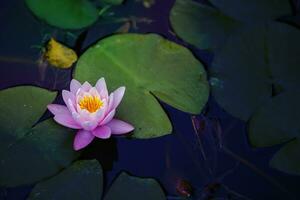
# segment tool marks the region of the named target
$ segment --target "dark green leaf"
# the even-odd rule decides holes
[[[215,49],[219,47],[224,44],[227,39],[228,35],[232,33],[240,25],[238,22],[227,16],[222,14],[222,13],[214,8],[196,2],[192,0],[176,0],[170,14],[170,21],[174,30],[179,37],[201,49]]]
[[[212,83],[212,92],[218,103],[228,112],[234,116],[247,121],[253,113],[259,106],[270,98],[272,93],[272,85],[269,76],[268,66],[265,59],[265,46],[266,42],[264,37],[265,29],[263,26],[256,26],[255,28],[251,27],[251,28],[248,27],[233,35],[229,39],[226,45],[222,49],[221,51],[217,52],[210,71],[212,78],[219,81],[216,84]]]
[[[13,186],[25,184],[29,184],[52,175],[68,165],[77,156],[72,149],[71,141],[73,136],[71,131],[56,124],[51,120],[43,122],[32,128],[32,127],[39,119],[46,109],[47,104],[51,103],[55,97],[56,93],[39,88],[30,86],[21,86],[0,91],[0,143],[0,185]]]
[[[100,200],[102,195],[103,179],[102,173],[102,169],[97,160],[92,160],[88,161],[78,161],[60,173],[58,175],[37,184],[32,191],[28,199],[29,200]]]
[[[279,170],[283,171],[287,173],[291,173],[293,174],[300,175],[300,162],[299,158],[300,146],[299,138],[297,139],[296,139],[283,146],[274,156],[272,160],[270,161],[270,165],[275,168]]]
[[[160,186],[154,179],[146,178],[141,178],[130,176],[129,175],[125,173],[121,173],[118,177],[113,183],[105,197],[104,200],[122,200],[126,199],[135,200],[165,200],[166,198],[163,191]]]
[[[96,7],[88,0],[42,0],[44,1],[38,0],[26,0],[26,3],[30,10],[40,19],[45,21],[49,24],[60,28],[67,29],[78,29],[86,27],[92,24],[97,20],[98,16],[98,11]]]
[[[208,0],[225,14],[236,19],[241,20],[247,22],[262,22],[260,21],[275,19],[285,15],[289,15],[292,14],[292,10],[291,5],[289,0],[233,0]]]
[[[300,144],[298,140],[300,136],[299,129],[300,131],[300,108],[299,104],[300,100],[300,92],[290,91],[289,92],[285,92],[275,97],[270,101],[263,106],[254,114],[249,123],[249,139],[251,144],[255,146],[261,147],[274,145],[289,141],[293,139],[298,138],[297,140],[294,140],[285,144],[283,148],[276,154],[270,164],[274,167],[290,173],[300,174],[300,169],[299,154]]]

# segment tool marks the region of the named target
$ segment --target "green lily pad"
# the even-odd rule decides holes
[[[299,88],[300,64],[300,59],[297,54],[300,50],[300,39],[298,36],[300,32],[298,29],[288,25],[276,22],[266,25],[246,26],[238,32],[230,37],[227,43],[222,49],[216,53],[210,72],[212,80],[218,80],[217,84],[212,84],[212,92],[218,103],[228,112],[234,116],[246,121],[250,118],[253,113],[262,105],[269,100],[272,95],[272,85],[276,93],[288,90]]]
[[[285,15],[292,15],[292,10],[290,2],[286,0],[246,0],[242,1],[238,0],[231,0],[227,1],[221,0],[209,0],[215,7],[210,6],[191,0],[176,0],[170,14],[170,20],[173,28],[177,35],[189,43],[195,45],[197,48],[215,50],[221,48],[231,34],[234,34],[243,24],[254,24],[278,18]]]
[[[234,116],[246,121],[260,105],[269,100],[272,94],[272,83],[270,80],[264,55],[265,51],[265,41],[264,34],[266,29],[262,26],[257,26],[254,28],[246,28],[235,34],[230,37],[227,44],[223,47],[221,51],[217,52],[210,70],[210,74],[212,78],[218,80],[218,84],[212,84],[212,93],[216,100],[226,111]]]
[[[286,0],[242,0],[244,1],[236,0],[209,0],[212,4],[218,8],[225,14],[233,18],[246,22],[260,22],[265,20],[269,20],[276,19],[282,16],[292,14],[292,9],[290,1]]]
[[[24,0],[29,8],[39,19],[43,20],[49,24],[60,28],[67,29],[78,29],[86,27],[94,23],[98,18],[98,11],[96,7],[88,0],[42,0],[44,1],[36,0]]]
[[[110,90],[115,89],[123,85],[126,86],[126,92],[122,102],[118,110],[117,117],[129,122],[135,126],[134,137],[139,138],[148,138],[160,136],[170,133],[172,129],[170,121],[160,105],[156,98],[180,110],[195,114],[200,113],[207,101],[209,90],[206,78],[206,73],[202,65],[192,54],[189,50],[184,47],[167,40],[156,34],[122,34],[112,36],[102,40],[85,52],[78,61],[75,71],[74,78],[82,82],[88,81],[94,84],[99,78],[104,77]]]
[[[170,13],[170,21],[174,30],[178,36],[189,43],[194,45],[199,48],[204,49],[216,49],[226,42],[228,35],[235,31],[235,29],[239,27],[239,22],[225,15],[215,8],[198,3],[192,0],[176,0],[176,1]]]
[[[69,199],[76,200],[100,200],[102,195],[103,180],[102,169],[97,160],[91,160],[89,161],[78,161],[73,164],[68,168],[63,171],[57,175],[47,180],[41,182],[36,185],[29,196],[28,200],[53,200],[51,199],[60,200],[65,200]]]
[[[46,106],[54,100],[57,92],[50,92],[44,89],[30,86],[21,86],[0,91],[0,143],[0,185],[5,186],[14,186],[32,183],[52,175],[68,165],[77,155],[72,149],[72,134],[66,129],[58,125],[51,120],[47,120],[32,127],[39,119],[46,110]]]
[[[269,64],[271,71],[274,84],[286,90],[290,90],[299,89],[300,83],[300,58],[299,54],[300,50],[300,39],[299,37],[300,33],[300,29],[292,26],[281,23],[271,23],[269,26],[268,38]]]
[[[158,182],[153,179],[149,178],[141,178],[130,176],[127,174],[123,172],[117,178],[113,183],[105,197],[104,200],[121,200],[125,199],[136,200],[165,200],[166,198],[163,191],[158,183]]]
[[[68,199],[77,200],[100,200],[102,196],[103,186],[103,180],[102,169],[97,160],[90,160],[88,161],[78,161],[68,168],[57,175],[47,180],[41,182],[36,185],[32,191],[28,199],[31,200],[64,200]],[[135,200],[139,200],[143,199],[148,200],[165,200],[166,198],[163,191],[158,183],[154,179],[133,177],[126,174],[127,173],[121,173],[113,183],[104,199],[105,200],[122,200],[126,199]]]
[[[280,151],[275,154],[271,162],[271,166],[278,169],[286,172],[300,175],[300,165],[299,154],[300,144],[299,140],[300,134],[299,132],[300,128],[300,108],[299,104],[300,100],[300,91],[290,91],[288,92],[284,92],[273,98],[263,106],[254,114],[249,122],[249,140],[252,145],[258,147],[262,147],[274,145],[286,142]]]

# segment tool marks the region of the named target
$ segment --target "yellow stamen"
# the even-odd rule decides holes
[[[85,96],[80,100],[79,105],[81,109],[85,109],[89,111],[91,113],[93,113],[100,109],[103,105],[103,103],[100,98],[93,96]]]

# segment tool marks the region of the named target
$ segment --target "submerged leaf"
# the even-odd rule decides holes
[[[45,59],[52,65],[55,67],[59,68],[63,68],[63,69],[71,67],[73,63],[77,61],[77,56],[75,52],[71,49],[56,41],[55,39],[51,38],[47,45],[45,54],[44,55]]]
[[[32,183],[55,174],[64,167],[68,166],[72,160],[78,156],[73,152],[71,143],[72,135],[67,129],[55,124],[51,119],[38,124],[32,128],[46,110],[47,104],[51,103],[55,97],[56,93],[39,88],[30,86],[21,86],[0,91],[0,132],[0,155],[1,159],[0,166],[0,186],[14,186]]]
[[[49,24],[60,28],[67,29],[78,29],[86,27],[94,23],[98,18],[98,11],[96,7],[88,0],[42,0],[44,1],[38,0],[25,0],[26,3],[30,10],[40,19],[45,21]]]
[[[100,41],[95,45],[86,51],[80,58],[77,64],[74,77],[81,81],[88,81],[94,84],[100,76],[105,78],[111,90],[121,85],[126,86],[126,93],[116,116],[134,125],[135,128],[133,136],[139,138],[148,138],[160,136],[170,133],[172,129],[169,119],[157,101],[156,97],[176,108],[191,113],[199,113],[207,102],[209,90],[206,78],[206,73],[202,65],[192,54],[188,49],[167,40],[158,35],[152,34],[122,34],[109,37]]]

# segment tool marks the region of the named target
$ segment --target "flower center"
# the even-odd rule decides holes
[[[80,100],[79,105],[81,109],[85,109],[89,111],[91,113],[93,113],[100,109],[103,105],[103,103],[100,98],[93,96],[85,96]]]

